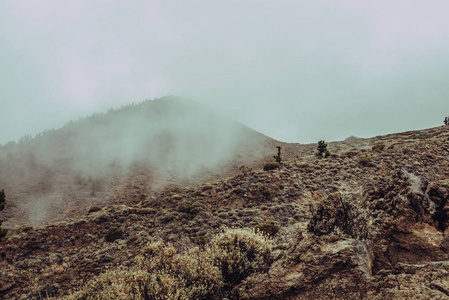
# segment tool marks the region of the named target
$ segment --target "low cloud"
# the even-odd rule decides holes
[[[449,49],[449,22],[445,14],[449,8],[447,2],[440,0],[419,3],[380,1],[367,3],[358,1],[282,1],[262,3],[258,1],[228,1],[219,3],[195,0],[190,2],[176,1],[158,1],[104,2],[80,1],[72,2],[44,1],[34,5],[24,1],[5,1],[0,4],[0,39],[3,54],[0,59],[1,103],[8,116],[6,128],[0,134],[0,139],[3,143],[27,133],[34,134],[48,127],[60,127],[66,122],[97,111],[170,94],[182,95],[209,105],[276,139],[306,143],[322,139],[337,140],[352,135],[367,136],[439,125],[447,107],[446,90],[449,67],[445,54]],[[36,111],[45,113],[47,117],[43,118]]]

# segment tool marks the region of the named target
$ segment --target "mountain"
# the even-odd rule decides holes
[[[18,226],[47,224],[85,213],[90,207],[129,202],[134,198],[144,197],[167,186],[183,186],[237,173],[239,165],[251,165],[271,158],[276,150],[275,145],[284,145],[249,128],[222,116],[203,106],[192,101],[173,96],[169,96],[94,115],[65,125],[62,129],[47,131],[33,138],[25,137],[18,143],[10,143],[0,149],[0,186],[8,192],[8,206],[1,216],[5,219],[4,226],[12,228]],[[137,182],[143,185],[138,191],[122,192],[126,187]],[[286,156],[293,145],[285,144]]]
[[[316,158],[316,145],[300,145],[298,155],[287,160],[277,169],[264,171],[262,167],[265,157],[259,167],[243,168],[232,176],[186,186],[168,186],[149,195],[121,204],[94,208],[79,217],[39,228],[26,227],[13,230],[0,243],[0,296],[9,299],[288,299],[449,299],[449,126],[364,139],[354,138],[328,144],[329,158]],[[127,194],[145,187],[144,181],[135,180],[121,189]]]

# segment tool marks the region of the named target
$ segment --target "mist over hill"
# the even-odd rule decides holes
[[[194,102],[172,96],[127,106],[117,110],[112,109],[105,113],[96,114],[75,122],[70,122],[60,129],[48,131],[38,135],[34,138],[26,137],[17,143],[10,143],[0,148],[0,186],[8,192],[8,208],[4,213],[6,217],[5,226],[23,225],[28,224],[37,225],[46,220],[63,218],[89,206],[112,203],[120,185],[131,178],[145,181],[148,190],[161,188],[169,184],[195,183],[225,173],[231,169],[236,169],[239,164],[248,164],[273,150],[275,141],[236,122],[229,120]]]

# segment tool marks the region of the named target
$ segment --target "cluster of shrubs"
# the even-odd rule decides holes
[[[140,256],[136,257],[136,266],[131,269],[122,269],[106,272],[89,282],[79,291],[64,299],[193,299],[223,299],[226,293],[252,273],[267,271],[272,261],[272,246],[268,237],[255,229],[227,229],[222,233],[217,235],[201,250],[198,246],[184,253],[179,253],[170,243],[166,244],[161,241],[154,242],[147,245]]]

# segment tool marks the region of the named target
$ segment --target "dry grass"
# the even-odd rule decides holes
[[[90,281],[80,290],[62,299],[71,300],[141,299],[185,300],[190,299],[219,299],[222,291],[233,287],[249,275],[255,272],[261,272],[268,269],[271,255],[271,243],[269,239],[257,231],[250,229],[227,229],[222,233],[218,235],[202,251],[198,246],[180,254],[172,244],[159,241],[147,244],[140,255],[136,259],[136,264],[130,269],[121,269],[106,271],[97,278]]]

